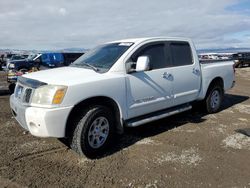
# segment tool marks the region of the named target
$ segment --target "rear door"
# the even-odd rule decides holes
[[[146,71],[128,73],[126,77],[126,82],[128,113],[128,118],[131,118],[157,111],[172,106],[172,99],[171,101],[172,93],[172,79],[171,77],[172,73],[172,69],[170,63],[170,59],[166,53],[166,42],[158,42],[154,43],[148,44],[138,49],[131,57],[129,61],[136,62],[139,56],[148,56],[150,60],[150,70]]]
[[[201,84],[201,80],[200,67],[199,63],[194,61],[194,57],[193,57],[191,48],[188,42],[171,41],[169,44],[171,59],[173,67],[173,100],[174,106],[181,104],[183,104],[195,100],[199,94],[199,92]]]

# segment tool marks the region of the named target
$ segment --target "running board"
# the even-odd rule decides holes
[[[192,106],[188,104],[189,105],[182,105],[165,110],[156,112],[151,114],[146,115],[139,117],[128,120],[126,124],[128,128],[129,127],[136,127],[141,125],[144,124],[154,121],[164,118],[180,113],[191,109],[192,107]]]

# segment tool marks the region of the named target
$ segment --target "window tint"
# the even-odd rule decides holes
[[[166,67],[167,65],[165,58],[164,49],[164,44],[154,44],[156,45],[151,45],[146,47],[140,51],[138,55],[136,55],[136,59],[135,59],[137,62],[137,58],[140,56],[148,56],[150,60],[150,69],[157,69]]]
[[[86,66],[86,64],[88,64],[97,68],[101,71],[105,72],[109,70],[124,53],[134,44],[130,42],[123,42],[121,43],[113,43],[105,44],[94,49],[89,51],[75,61],[71,66],[81,67],[85,67],[89,68],[91,66]]]
[[[189,65],[193,64],[192,60],[192,56],[190,47],[188,43],[184,42],[178,42],[174,43],[171,43],[170,45],[171,53],[173,64],[174,66],[178,66]]]

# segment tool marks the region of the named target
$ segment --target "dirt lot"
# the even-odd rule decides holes
[[[96,160],[90,160],[84,157],[80,157],[56,139],[43,139],[34,137],[24,131],[11,116],[9,105],[9,95],[6,90],[3,73],[1,71],[0,93],[0,187],[57,187],[61,186],[70,187],[182,187],[250,187],[250,137],[245,135],[250,134],[250,68],[237,69],[236,85],[225,97],[222,111],[216,114],[208,115],[193,110],[182,114],[133,129],[126,130],[126,134],[118,139],[110,152],[106,156]]]

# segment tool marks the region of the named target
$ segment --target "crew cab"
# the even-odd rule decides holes
[[[70,144],[71,148],[80,154],[92,157],[104,152],[111,143],[116,133],[122,134],[125,127],[134,127],[192,109],[192,103],[200,102],[208,113],[214,113],[219,111],[225,91],[233,87],[234,83],[234,74],[233,61],[200,63],[193,43],[190,39],[180,38],[161,38],[145,38],[129,39],[111,42],[101,45],[87,52],[68,67],[64,67],[27,74],[19,77],[14,94],[10,98],[10,105],[14,116],[21,126],[35,136],[42,137],[49,137],[66,138]]]

